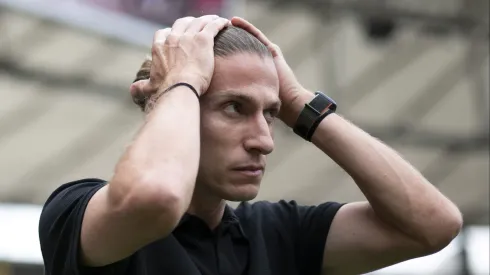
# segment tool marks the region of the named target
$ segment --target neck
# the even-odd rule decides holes
[[[197,190],[195,190],[190,204],[187,212],[193,215],[198,217],[208,224],[208,226],[212,229],[216,228],[219,224],[223,216],[226,205],[226,201],[220,198],[215,197],[207,195],[206,192],[200,192]]]

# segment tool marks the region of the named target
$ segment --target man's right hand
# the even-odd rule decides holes
[[[225,27],[230,24],[230,20],[214,15],[208,15],[197,18],[189,17],[178,19],[171,28],[162,29],[156,32],[152,47],[152,62],[150,76],[150,80],[142,80],[137,82],[132,85],[131,90],[132,94],[141,94],[147,97],[164,90],[169,86],[178,82],[185,82],[191,84],[197,91],[201,95],[205,93],[209,86],[214,70],[214,58],[213,49],[215,36]]]

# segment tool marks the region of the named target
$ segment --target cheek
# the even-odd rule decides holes
[[[209,115],[201,118],[201,144],[204,146],[212,146],[215,150],[220,148],[216,147],[218,146],[222,147],[227,145],[226,144],[230,142],[229,139],[230,135],[234,130],[234,126],[227,123],[218,117],[214,115]]]
[[[233,155],[231,152],[236,146],[231,138],[229,126],[221,121],[209,117],[201,120],[201,141],[200,172],[202,177],[211,178],[222,175],[224,167],[226,167]]]
[[[246,136],[247,126],[243,123],[239,123],[230,121],[218,116],[210,116],[201,119],[201,157],[205,157],[207,159],[229,159],[242,154],[243,148],[243,137]]]
[[[237,122],[229,119],[222,113],[218,111],[213,111],[211,112],[201,113],[201,129],[207,136],[219,138],[225,136],[230,133],[239,131],[240,127]]]

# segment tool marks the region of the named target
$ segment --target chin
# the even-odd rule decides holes
[[[230,188],[220,190],[220,197],[228,201],[239,202],[245,201],[249,201],[254,199],[257,197],[259,190],[259,186],[250,184],[249,185],[241,186],[233,186]]]

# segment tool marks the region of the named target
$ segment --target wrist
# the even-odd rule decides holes
[[[296,97],[288,102],[283,102],[283,106],[281,112],[283,115],[282,119],[285,124],[292,128],[293,128],[299,115],[307,103],[308,103],[315,97],[314,93],[307,90],[303,90],[298,93]]]
[[[179,81],[175,82],[165,81],[160,87],[157,92],[148,99],[145,108],[145,112],[149,112],[153,110],[161,99],[167,96],[167,94],[171,93],[175,90],[177,90],[177,94],[185,95],[186,93],[182,91],[182,89],[187,90],[189,94],[194,94],[193,97],[196,98],[197,96],[197,101],[201,100],[200,99],[200,93],[190,81]]]
[[[177,83],[186,83],[192,86],[197,92],[199,96],[203,95],[206,92],[207,88],[203,80],[191,75],[181,74],[177,74],[175,75],[168,75],[165,80],[164,84],[161,89],[163,93],[168,87],[169,87]]]

